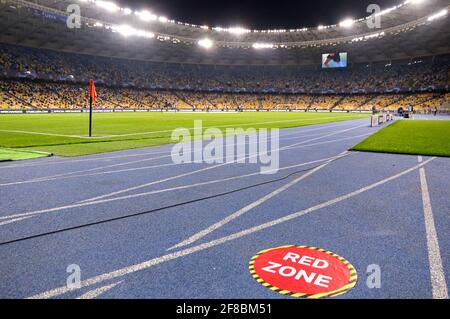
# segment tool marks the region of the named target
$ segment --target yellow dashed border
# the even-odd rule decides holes
[[[355,286],[357,282],[357,271],[347,260],[342,257],[337,255],[332,252],[317,247],[305,246],[288,245],[274,248],[267,249],[259,252],[254,256],[250,259],[249,266],[250,273],[254,279],[265,287],[280,294],[290,296],[296,298],[304,298],[315,299],[327,297],[334,297],[343,294],[347,292]],[[350,274],[349,282],[342,287],[336,290],[329,292],[324,293],[314,294],[297,293],[286,290],[281,289],[270,284],[266,282],[258,275],[254,269],[254,264],[257,258],[261,255],[267,252],[278,249],[287,248],[291,248],[289,247],[303,248],[320,251],[332,256],[338,259],[348,267]]]

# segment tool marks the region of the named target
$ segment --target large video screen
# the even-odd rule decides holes
[[[322,68],[342,68],[347,67],[347,52],[343,52],[345,53],[330,53],[322,54]]]

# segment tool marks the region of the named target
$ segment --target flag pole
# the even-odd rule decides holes
[[[94,97],[90,96],[89,101],[89,137],[92,137],[92,121],[93,105],[93,98]]]
[[[90,89],[89,96],[90,96],[89,101],[89,137],[92,137],[92,120],[93,108],[93,104],[96,103],[97,94],[96,91],[95,87],[94,80],[91,79],[89,82],[90,86],[89,91]]]

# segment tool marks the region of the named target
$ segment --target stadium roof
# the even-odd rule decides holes
[[[444,54],[450,52],[449,25],[448,12],[450,8],[448,0],[405,0],[394,7],[385,9],[377,15],[380,19],[380,28],[370,27],[368,23],[374,22],[372,17],[343,21],[335,25],[286,30],[247,30],[237,27],[225,29],[208,26],[198,26],[168,19],[138,8],[120,8],[112,2],[100,0],[37,0],[33,2],[22,0],[0,0],[0,14],[1,42],[72,52],[162,62],[210,64],[251,65],[317,65],[322,53],[331,52],[349,52],[349,63],[380,61]],[[81,9],[81,28],[67,28],[68,7],[75,2]]]

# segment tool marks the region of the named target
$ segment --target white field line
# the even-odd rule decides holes
[[[81,281],[81,288],[87,287],[109,280],[115,279],[144,270],[163,263],[201,251],[230,242],[255,233],[298,218],[308,214],[333,205],[356,196],[397,179],[424,166],[436,158],[432,158],[428,160],[399,173],[357,190],[335,198],[311,207],[262,224],[231,234],[230,235],[195,246],[158,257],[133,265],[128,266]],[[46,299],[62,295],[75,289],[62,286],[29,297],[28,299]]]
[[[209,185],[217,183],[222,183],[228,181],[236,180],[253,176],[262,175],[258,172],[215,180],[211,180],[204,182],[200,182],[169,188],[156,190],[147,192],[128,195],[113,198],[87,202],[80,202],[69,205],[52,208],[10,215],[8,216],[1,216],[0,221],[14,218],[14,221],[19,221],[24,217],[35,217],[33,216],[49,213],[53,213],[59,211],[75,208],[101,204],[117,201],[128,199],[135,198],[168,192],[178,190],[191,188],[201,186]],[[335,157],[331,157],[308,162],[285,167],[279,170],[285,170],[317,163],[337,158]],[[8,223],[12,223],[13,221],[8,221]]]
[[[421,187],[426,233],[428,251],[428,255],[431,278],[432,290],[432,295],[434,299],[449,299],[446,280],[439,245],[431,203],[425,169],[426,168],[422,167],[419,170]],[[421,155],[418,158],[419,163],[423,162]]]
[[[264,203],[281,193],[302,181],[313,174],[329,165],[333,161],[337,159],[348,155],[347,151],[329,160],[323,164],[304,174],[279,188],[264,196],[242,208],[210,226],[193,235],[173,246],[168,249],[169,250],[177,249],[191,244],[197,241],[206,236],[230,222]]]
[[[92,299],[96,298],[101,295],[107,292],[123,282],[123,280],[121,281],[104,286],[91,290],[84,294],[76,298],[77,299]]]
[[[108,193],[103,195],[90,198],[82,201],[82,202],[93,201],[113,196],[132,191],[146,187],[164,182],[173,180],[192,175],[202,172],[214,169],[228,165],[244,160],[259,156],[259,153],[253,153],[241,158],[234,160],[236,161],[226,162],[221,164],[210,166],[200,169],[177,175],[163,179],[146,183],[117,191]],[[360,125],[355,127],[354,127],[329,133],[316,138],[310,139],[297,143],[292,144],[275,150],[273,151],[284,151],[303,144],[335,135],[362,127],[367,125]]]
[[[49,161],[42,163],[27,163],[19,164],[4,166],[0,166],[0,169],[13,168],[18,168],[40,166],[62,164],[69,164],[78,162],[97,161],[107,160],[114,159],[130,157],[135,157],[151,155],[162,154],[170,154],[170,151],[159,151],[157,152],[150,152],[131,154],[122,154],[118,155],[106,156],[95,157],[65,160],[55,161]],[[287,136],[305,133],[307,132],[316,131],[338,126],[342,126],[346,124],[349,124],[348,121],[342,121],[335,124],[327,125],[330,123],[316,124],[321,125],[320,127],[310,126],[305,126],[282,129],[285,131],[288,130],[299,130],[299,132],[290,132],[284,135],[282,130],[279,135],[283,137]],[[311,129],[303,130],[305,128],[309,128]],[[169,145],[162,145],[163,147]],[[98,155],[97,153],[92,156]],[[126,149],[121,151],[127,151]]]
[[[72,176],[76,177],[85,176],[89,176],[102,175],[100,174],[86,174],[80,175],[81,173],[85,173],[103,169],[121,166],[160,159],[168,158],[172,155],[167,155],[158,157],[121,163],[108,165],[89,169],[73,171],[65,173],[35,178],[29,180],[13,182],[0,184],[0,186],[6,186],[26,184],[40,182],[51,181],[55,180],[71,178]],[[166,164],[164,165],[148,166],[143,168],[120,170],[116,171],[118,172],[131,171],[136,170],[140,170],[146,168],[154,168],[167,166],[178,165],[185,165],[183,164]],[[305,137],[320,136],[323,134],[313,134],[306,136],[305,135],[299,136],[295,136],[282,139],[283,141],[288,140],[301,138]],[[237,143],[236,146],[243,145],[249,145],[258,144],[258,142],[252,143],[245,143]],[[160,152],[163,154],[170,154],[170,152]],[[80,173],[77,175],[72,175],[72,174]],[[268,141],[266,139],[261,141]],[[191,153],[195,151],[192,149]]]
[[[289,120],[271,121],[265,122],[245,123],[233,124],[214,126],[207,126],[203,127],[204,129],[211,128],[217,128],[236,127],[249,126],[269,124],[279,123],[294,122],[299,122],[298,118],[297,120]],[[144,135],[158,133],[164,133],[171,132],[174,130],[172,129],[168,130],[166,130],[147,132],[132,133],[126,134],[109,135],[108,137],[122,137],[129,136]],[[307,122],[311,121],[331,119],[336,119],[336,117],[322,117],[324,118],[308,119],[301,119],[300,123],[307,121]],[[192,131],[196,128],[187,128],[187,130]],[[358,117],[360,118],[356,118],[354,119],[359,119],[363,117]]]
[[[113,134],[98,136],[88,137],[90,136],[67,134],[61,134],[55,133],[41,132],[18,130],[0,130],[0,132],[38,135],[54,136],[63,137],[77,138],[84,139],[99,139],[121,137],[143,135],[172,132],[173,128],[168,130],[151,131],[145,132],[133,133],[117,134]],[[246,123],[239,124],[239,126],[248,126],[266,124],[270,124],[288,122],[292,122],[313,121],[327,119],[336,119],[336,117],[325,117],[323,118],[310,119],[294,120],[285,120],[264,122]],[[229,125],[213,126],[218,128],[231,127],[236,126],[236,124],[231,124]],[[187,128],[189,131],[194,130],[194,128]],[[209,126],[205,126],[204,129],[210,128]]]
[[[11,133],[27,134],[32,135],[41,135],[50,136],[65,137],[76,138],[87,139],[104,138],[103,136],[101,137],[91,137],[76,135],[59,134],[55,133],[37,132],[32,131],[12,130],[0,130],[0,132]]]

